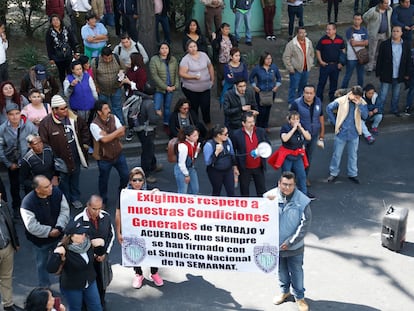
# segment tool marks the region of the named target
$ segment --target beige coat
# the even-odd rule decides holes
[[[302,49],[297,39],[296,35],[286,46],[285,50],[283,54],[283,62],[286,68],[290,72],[297,71],[301,73],[304,67],[304,54]],[[311,40],[305,37],[306,45],[306,51],[307,71],[310,71],[314,63],[314,49]]]

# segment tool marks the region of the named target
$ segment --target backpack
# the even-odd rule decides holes
[[[177,152],[177,146],[179,142],[177,137],[173,137],[175,138],[170,139],[168,143],[167,150],[167,156],[168,162],[172,163],[176,163],[177,161],[177,155],[176,150]]]
[[[140,50],[138,46],[138,44],[136,41],[135,46],[135,47],[137,51],[137,53],[141,54]],[[121,47],[120,44],[118,47],[118,51],[117,55],[120,55],[121,53]]]
[[[126,124],[132,125],[134,129],[140,126],[140,125],[144,125],[142,121],[140,117],[141,111],[141,106],[143,101],[141,96],[137,95],[133,95],[127,99],[124,104],[122,110],[123,108],[123,113],[124,119]]]
[[[95,69],[99,69],[98,68],[100,56],[97,57],[93,59],[95,59]],[[112,55],[115,57],[116,61],[117,62],[119,66],[121,66],[119,57],[118,55],[113,53]]]

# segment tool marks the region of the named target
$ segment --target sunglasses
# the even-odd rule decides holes
[[[136,178],[131,180],[133,181],[131,182],[142,182],[145,180],[142,178]]]

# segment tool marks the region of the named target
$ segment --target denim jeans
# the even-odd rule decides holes
[[[125,125],[125,123],[122,112],[122,106],[121,102],[122,92],[121,88],[118,88],[114,94],[106,95],[108,94],[99,94],[99,99],[104,101],[110,104],[111,108],[111,110],[117,117],[120,121],[122,125]]]
[[[102,307],[99,294],[97,287],[96,281],[93,281],[88,287],[76,290],[72,290],[66,289],[61,288],[61,291],[68,303],[70,311],[82,311],[82,303],[86,304],[87,310],[102,311]]]
[[[235,18],[235,36],[237,41],[240,41],[240,38],[239,27],[242,20],[243,19],[245,27],[245,37],[246,37],[245,41],[247,42],[251,42],[252,40],[252,36],[250,30],[251,27],[250,24],[251,10],[249,10],[244,14],[237,10],[236,9]]]
[[[383,81],[380,85],[380,89],[377,101],[379,105],[379,112],[382,113],[384,112],[385,101],[387,97],[388,92],[391,87],[392,90],[391,108],[390,113],[395,113],[399,112],[398,105],[399,101],[400,89],[400,85],[401,85],[398,81],[398,79],[394,79],[393,78],[392,83],[383,83]]]
[[[292,75],[290,72],[289,77],[290,81],[288,93],[288,104],[292,104],[296,98],[302,96],[303,91],[304,87],[307,83],[309,74],[309,71],[305,70],[301,72],[295,71]]]
[[[75,201],[80,200],[80,191],[79,187],[80,171],[80,163],[79,161],[75,161],[75,170],[71,173],[69,174],[60,172],[60,182],[59,187],[60,189],[64,194],[68,202],[71,203]]]
[[[371,136],[371,133],[370,133],[366,124],[364,120],[361,120],[361,124],[362,132],[363,137],[367,138],[367,137]]]
[[[189,183],[185,183],[185,177],[178,166],[178,164],[175,164],[174,169],[174,175],[176,180],[178,191],[177,189],[177,193],[190,194],[198,194],[199,190],[199,184],[198,175],[196,169],[192,167],[188,168],[190,178],[190,182]]]
[[[155,23],[156,37],[157,43],[161,43],[159,30],[159,26],[158,26],[160,23],[164,34],[164,41],[165,41],[170,44],[171,43],[170,34],[169,20],[167,15],[156,14],[155,17]]]
[[[288,16],[289,18],[288,33],[291,38],[293,36],[293,32],[294,26],[295,16],[298,18],[299,22],[299,26],[302,27],[304,26],[303,17],[303,5],[301,4],[302,5],[294,6],[288,5]]]
[[[382,121],[383,115],[384,114],[377,113],[367,119],[371,122],[372,122],[372,123],[371,127],[374,128],[378,128],[381,121]]]
[[[304,284],[303,261],[304,256],[303,253],[295,256],[285,257],[279,257],[279,285],[282,293],[288,293],[290,290],[291,285],[293,290],[292,292],[295,298],[299,300],[304,298],[304,291],[305,293]]]
[[[109,26],[113,27],[115,26],[115,22],[114,13],[105,13],[102,19],[101,18],[101,23],[105,25],[105,26]]]
[[[345,145],[347,145],[348,161],[347,166],[347,173],[349,177],[354,177],[358,176],[357,159],[358,148],[359,142],[359,137],[352,140],[344,140],[335,135],[334,141],[334,145],[332,158],[330,164],[329,171],[330,169],[330,175],[334,176],[338,176],[340,171],[340,167],[341,159]]]
[[[155,110],[162,110],[163,107],[163,124],[168,126],[169,122],[171,105],[173,97],[173,92],[167,92],[163,93],[159,92],[154,93],[154,98]]]
[[[38,285],[41,287],[50,287],[51,284],[48,271],[47,270],[47,264],[49,256],[57,246],[57,241],[51,243],[38,246],[32,243],[32,248],[35,256],[38,278]]]
[[[297,188],[306,195],[307,195],[306,177],[306,174],[303,160],[301,156],[297,156],[297,160],[292,160],[288,159],[288,156],[284,161],[282,167],[282,172],[289,171],[295,173],[296,177]]]
[[[323,95],[324,89],[328,79],[329,77],[329,99],[331,102],[335,99],[334,94],[337,88],[338,82],[338,78],[340,70],[338,68],[338,64],[334,63],[335,64],[329,64],[326,66],[321,66],[320,69],[319,81],[318,82],[316,96],[319,97],[322,102],[323,102]]]
[[[102,197],[104,203],[107,203],[108,182],[110,175],[110,173],[113,166],[118,172],[120,180],[119,183],[119,192],[128,185],[129,173],[128,167],[125,156],[122,153],[116,160],[112,161],[101,160],[97,161],[99,172],[98,184],[100,196]]]
[[[357,60],[347,60],[346,71],[345,75],[342,82],[341,88],[347,88],[353,72],[356,67],[357,75],[357,81],[358,85],[362,87],[364,86],[363,81],[364,83],[364,65],[359,64]]]

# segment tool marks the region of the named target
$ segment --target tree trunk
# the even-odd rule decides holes
[[[8,11],[8,5],[6,0],[2,0],[4,1],[0,1],[0,22],[6,22],[6,15]]]
[[[142,1],[138,0],[138,28],[139,40],[145,48],[149,56],[150,57],[154,55],[157,49],[156,43],[155,30],[155,24],[154,5],[153,1]]]

